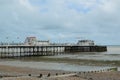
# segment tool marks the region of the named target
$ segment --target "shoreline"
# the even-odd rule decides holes
[[[94,72],[96,73],[90,72],[92,73],[88,72],[84,73],[85,72],[77,74],[72,72],[59,71],[53,70],[43,70],[30,68],[24,67],[17,67],[2,65],[0,65],[0,72],[1,72],[0,76],[1,76],[0,80],[45,80],[43,79],[52,80],[90,80],[88,79],[99,80],[97,79],[102,80],[110,80],[111,78],[117,80],[120,78],[120,72],[112,71],[108,72],[110,71],[100,72]],[[40,76],[41,73],[43,76],[42,78],[38,77]],[[73,75],[70,74],[74,74],[76,75],[71,76]],[[4,74],[3,78],[2,75],[2,74]],[[47,75],[50,74],[49,76]],[[57,72],[57,76],[56,74]],[[72,75],[70,76],[68,75]]]
[[[97,60],[83,59],[77,59],[63,58],[56,58],[42,57],[22,57],[24,58],[20,58],[8,59],[11,60],[15,60],[24,61],[22,62],[26,61],[31,62],[29,61],[38,62],[43,62],[41,61],[46,62],[53,62],[62,63],[75,64],[79,65],[92,66],[115,66],[120,67],[120,60],[108,61],[110,60]]]

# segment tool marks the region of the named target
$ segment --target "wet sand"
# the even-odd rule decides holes
[[[24,76],[28,76],[26,75],[30,74],[34,76],[38,76],[40,74],[47,75],[48,73],[52,73],[50,74],[55,75],[56,73],[60,73],[59,74],[64,72],[66,71],[64,71],[50,70],[42,70],[33,68],[23,67],[19,67],[4,65],[0,65],[0,74],[7,74],[5,73],[9,74],[13,75],[11,74],[15,75],[13,74],[20,76],[18,75]],[[67,73],[68,73],[70,72],[65,72]]]
[[[47,79],[48,74],[50,73],[51,76],[56,76],[56,74],[61,75],[63,75],[63,73],[68,74],[70,74],[70,72],[61,71],[49,70],[43,70],[31,68],[23,67],[17,67],[2,65],[0,65],[0,76],[1,76],[0,80],[45,80],[43,79],[52,80],[57,80],[55,79],[60,80],[62,80],[62,78],[65,80],[84,80],[84,79],[73,76],[74,77],[48,77]],[[43,78],[38,78],[41,73],[43,76]]]
[[[25,67],[16,67],[4,65],[0,65],[0,78],[1,76],[0,80],[119,80],[120,78],[120,72],[106,72],[90,73],[83,73],[85,74],[81,73],[71,76],[66,76],[69,74],[74,73],[72,72],[60,71],[52,70],[43,70],[31,68]],[[39,78],[40,73],[41,74],[43,74],[43,77],[41,78]],[[58,74],[57,77],[52,77],[52,76],[56,76],[56,72]],[[66,73],[63,75],[67,75],[62,77],[63,76],[60,76],[64,74],[62,73]],[[49,73],[50,73],[50,76],[48,77],[47,77]],[[3,78],[2,76],[3,74]]]

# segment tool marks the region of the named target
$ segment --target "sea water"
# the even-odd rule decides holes
[[[83,71],[95,71],[108,69],[111,67],[103,66],[85,66],[81,65],[83,66],[77,65],[73,65],[65,63],[59,63],[53,62],[55,63],[49,62],[35,62],[29,61],[31,62],[23,61],[25,62],[19,61],[2,61],[1,63],[0,61],[0,65],[3,64],[1,65],[6,65],[20,67],[26,67],[38,69],[45,70],[55,70],[70,71],[76,72]]]

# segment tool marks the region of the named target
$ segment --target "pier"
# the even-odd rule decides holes
[[[94,44],[94,41],[90,40],[81,40],[77,42],[79,43],[73,44],[68,44],[70,43],[66,44],[65,43],[63,44],[64,43],[60,44],[50,43],[48,39],[48,41],[41,41],[36,39],[36,37],[28,37],[26,38],[24,43],[19,43],[21,44],[16,43],[12,44],[13,43],[1,43],[0,46],[0,57],[2,58],[17,57],[35,56],[49,56],[61,54],[67,53],[71,53],[74,54],[76,52],[103,52],[107,51],[107,47],[105,46],[99,46]]]
[[[52,46],[53,45],[47,46],[34,46],[20,45],[4,45],[0,46],[0,56],[1,58],[12,57],[17,57],[32,56],[49,56],[61,54],[67,53],[71,53],[74,54],[74,52],[102,52],[107,51],[107,50],[106,46],[74,46],[76,45],[67,46],[58,45],[54,46],[56,45]]]

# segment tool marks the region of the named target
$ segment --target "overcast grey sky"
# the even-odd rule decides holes
[[[120,39],[119,34],[120,36],[120,21],[120,0],[0,0],[0,41],[14,41],[16,40],[23,41],[25,37],[30,36],[35,36],[39,38],[37,39],[45,40],[49,39],[53,42],[73,42],[78,40],[76,39],[90,39],[95,41],[96,43],[101,44],[120,44]],[[7,36],[9,40],[6,39]],[[19,39],[16,38],[19,37]]]

